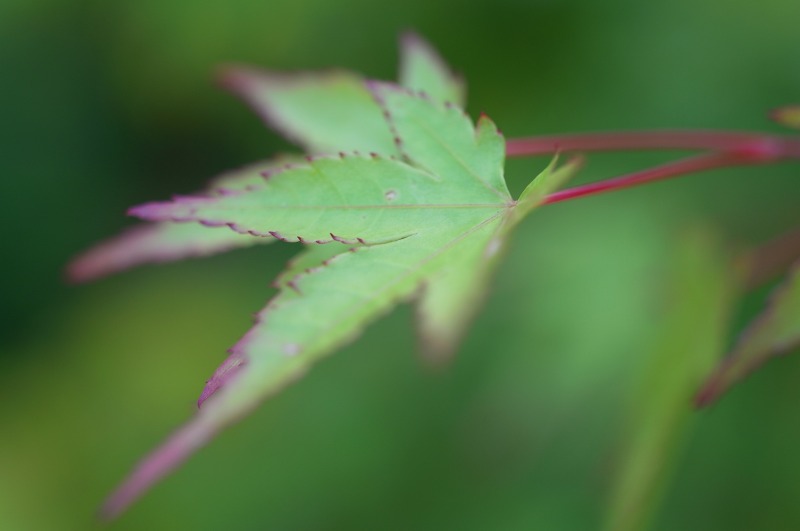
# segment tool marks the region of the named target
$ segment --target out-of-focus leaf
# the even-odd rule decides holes
[[[351,151],[357,149],[366,154],[373,152],[389,155],[396,151],[391,133],[387,130],[381,109],[376,105],[361,76],[347,71],[312,72],[289,74],[281,74],[240,67],[229,67],[222,75],[223,84],[249,104],[268,125],[303,147],[306,152],[318,154],[334,154],[343,150]]]
[[[745,330],[733,350],[721,363],[702,388],[696,399],[699,406],[708,405],[724,393],[734,384],[745,377],[771,358],[788,352],[800,344],[800,266],[796,266],[789,276],[773,293],[767,307]]]
[[[278,279],[280,293],[258,314],[255,325],[231,350],[231,354],[208,382],[200,398],[201,411],[150,456],[146,458],[107,503],[106,514],[114,515],[218,432],[254,408],[259,403],[302,375],[314,362],[357,336],[364,327],[401,301],[412,297],[423,285],[451,272],[451,263],[459,263],[458,282],[448,282],[452,296],[462,303],[460,287],[471,284],[464,272],[473,271],[472,283],[484,284],[509,232],[521,219],[503,178],[504,142],[492,121],[483,116],[475,126],[461,109],[414,94],[396,85],[373,83],[369,87],[384,110],[406,161],[376,157],[318,158],[274,174],[260,188],[212,197],[184,198],[165,203],[151,203],[133,210],[136,214],[151,220],[175,219],[212,224],[226,224],[240,231],[268,235],[290,241],[329,242],[331,253],[307,253],[289,268],[297,275]],[[574,173],[575,166],[569,165],[558,171],[549,168],[539,176],[541,192],[557,188]],[[518,206],[527,213],[534,207],[532,194]]]
[[[454,74],[434,48],[415,33],[410,32],[402,36],[401,43],[400,72],[399,76],[400,84],[413,90],[421,90],[433,98],[463,106],[466,99],[466,87],[462,78]]]
[[[664,491],[695,413],[691,405],[692,394],[723,348],[729,325],[731,310],[741,284],[740,274],[731,266],[730,257],[708,233],[694,232],[687,235],[675,252],[671,280],[668,284],[667,301],[660,330],[641,378],[641,386],[632,397],[628,424],[618,462],[606,527],[610,531],[645,530]]]

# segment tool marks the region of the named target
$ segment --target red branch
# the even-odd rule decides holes
[[[665,130],[661,131],[622,132],[611,132],[542,136],[507,140],[506,151],[508,157],[516,157],[579,151],[677,150],[698,150],[731,151],[741,149],[745,146],[755,146],[761,150],[766,145],[788,157],[800,158],[800,139],[789,136],[768,135],[759,133],[704,130]]]
[[[509,139],[506,146],[507,157],[517,157],[580,151],[663,150],[702,150],[706,153],[630,174],[557,192],[548,197],[544,203],[552,203],[624,188],[674,177],[717,168],[747,165],[770,164],[790,159],[800,159],[800,138],[744,132],[666,130],[622,133],[596,133]]]
[[[606,180],[563,190],[551,194],[544,200],[543,204],[549,204],[574,199],[579,197],[617,190],[682,175],[721,167],[737,165],[739,162],[728,154],[712,152],[676,161],[652,168]]]

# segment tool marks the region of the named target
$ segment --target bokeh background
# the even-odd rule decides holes
[[[375,2],[308,0],[198,2],[185,0],[1,0],[0,5],[0,187],[2,250],[0,271],[0,527],[4,530],[71,530],[100,528],[93,514],[103,498],[141,456],[190,415],[202,385],[272,292],[268,284],[296,250],[292,245],[273,245],[202,260],[136,270],[86,286],[65,283],[63,269],[73,255],[130,223],[123,214],[129,205],[196,189],[216,173],[291,147],[212,82],[218,64],[240,62],[283,70],[343,66],[383,79],[395,78],[398,34],[412,27],[430,40],[469,81],[469,112],[492,115],[508,137],[571,131],[680,127],[779,130],[764,117],[770,108],[800,100],[800,4],[794,0],[558,1]],[[735,249],[747,249],[799,222],[800,165],[721,171],[544,208],[522,226],[488,301],[452,367],[436,373],[426,369],[416,358],[411,309],[402,306],[243,422],[226,432],[108,528],[138,530],[531,529],[598,530],[608,522],[616,478],[625,470],[631,408],[648,396],[639,390],[651,356],[670,352],[669,316],[676,259],[696,226]],[[646,518],[654,530],[800,529],[800,425],[796,417],[800,360],[789,356],[770,364],[707,412],[691,413],[689,395],[679,398],[679,444],[654,456],[649,466],[668,469]],[[665,154],[592,155],[579,180],[601,179],[661,161]],[[509,185],[517,192],[548,162],[543,158],[509,163]],[[751,294],[734,311],[734,323],[744,323],[760,306],[768,287]]]

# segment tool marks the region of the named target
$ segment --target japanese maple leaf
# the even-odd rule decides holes
[[[399,156],[391,131],[386,126],[381,110],[366,87],[362,76],[357,73],[341,70],[287,74],[263,71],[245,67],[231,67],[224,69],[221,81],[223,85],[246,101],[267,124],[298,144],[310,155],[356,150]],[[215,254],[235,249],[273,242],[274,238],[255,238],[225,229],[212,230],[199,224],[147,223],[130,228],[119,235],[99,244],[77,257],[69,266],[68,275],[75,282],[92,280],[143,264],[167,262]],[[464,106],[466,91],[463,80],[452,72],[439,55],[429,44],[413,33],[406,33],[401,40],[399,83],[407,88],[425,91],[431,98]],[[212,195],[262,184],[262,172],[278,170],[288,163],[304,159],[298,155],[284,155],[228,172],[211,181],[204,193]]]
[[[131,208],[131,214],[156,223],[109,243],[79,264],[77,275],[117,253],[87,276],[109,272],[142,262],[203,254],[259,242],[282,240],[304,244],[305,248],[276,281],[278,292],[257,316],[255,325],[230,351],[230,355],[209,380],[198,401],[199,412],[144,461],[109,499],[104,509],[107,517],[119,513],[146,489],[221,430],[304,373],[311,364],[356,337],[366,326],[401,301],[416,298],[419,309],[419,325],[427,351],[437,359],[450,355],[475,312],[513,228],[550,193],[574,173],[575,163],[556,170],[553,164],[534,180],[516,200],[509,195],[503,175],[505,142],[492,121],[483,115],[475,125],[455,102],[463,98],[463,85],[444,68],[433,51],[416,37],[407,37],[401,80],[407,85],[431,86],[430,95],[389,83],[363,81],[349,74],[335,73],[282,79],[238,69],[228,80],[262,115],[317,154],[337,147],[337,123],[349,147],[334,155],[310,155],[307,160],[259,164],[217,179],[205,193]],[[351,124],[338,106],[343,105],[358,118]],[[200,237],[204,231],[215,235],[209,244]]]

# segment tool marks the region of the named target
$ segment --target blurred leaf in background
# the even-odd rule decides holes
[[[73,254],[126,225],[125,208],[150,198],[191,191],[224,169],[268,157],[287,148],[238,102],[213,86],[213,71],[222,63],[248,63],[280,71],[340,66],[386,80],[396,76],[396,36],[413,27],[437,46],[470,83],[470,113],[488,112],[508,136],[611,129],[685,127],[780,130],[765,119],[767,110],[798,101],[797,29],[800,7],[794,0],[769,0],[756,5],[721,0],[660,2],[520,1],[437,3],[415,0],[376,7],[363,1],[103,2],[99,0],[7,0],[0,4],[0,93],[2,104],[2,276],[0,448],[0,529],[39,530],[90,529],[97,504],[142,452],[188,415],[198,389],[271,291],[267,285],[295,250],[281,244],[191,263],[145,269],[77,289],[64,285],[61,271]],[[590,529],[600,527],[608,507],[608,459],[617,450],[631,396],[648,362],[674,242],[688,219],[702,219],[735,243],[754,246],[798,222],[798,166],[730,170],[548,207],[519,229],[492,295],[453,366],[445,374],[428,374],[415,362],[410,310],[403,307],[373,327],[358,343],[318,366],[304,381],[208,447],[111,529]],[[676,467],[652,529],[789,530],[800,528],[798,426],[793,409],[800,359],[790,356],[769,364],[694,422],[692,437]],[[660,161],[663,155],[591,156],[580,178],[588,182]],[[515,195],[548,161],[510,162],[509,181]],[[745,297],[742,324],[761,309],[762,292]]]
[[[723,360],[704,384],[698,395],[697,402],[702,405],[707,405],[727,391],[730,386],[743,379],[770,359],[791,352],[800,342],[800,267],[794,267],[770,297],[766,308],[745,328],[732,352]]]
[[[606,529],[616,531],[646,529],[658,511],[659,499],[668,487],[672,471],[697,415],[689,406],[696,390],[723,352],[730,332],[732,313],[743,283],[743,272],[735,269],[733,253],[726,252],[712,234],[701,229],[686,232],[674,249],[670,274],[664,283],[664,308],[660,327],[652,347],[647,354],[648,362],[638,378],[637,391],[631,395],[627,427],[620,432],[623,441],[611,482],[613,486]]]

